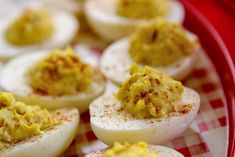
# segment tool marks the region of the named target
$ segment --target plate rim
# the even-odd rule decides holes
[[[185,0],[180,0],[184,6],[185,8],[186,14],[186,18],[185,23],[184,23],[189,30],[191,25],[192,27],[191,21],[194,20],[193,22],[195,23],[203,29],[199,29],[195,32],[196,34],[204,32],[206,34],[200,35],[205,37],[215,44],[213,47],[210,46],[210,44],[204,43],[203,47],[204,46],[208,48],[213,48],[213,49],[217,51],[213,51],[214,54],[211,54],[210,51],[206,51],[206,53],[209,57],[215,67],[220,79],[220,83],[222,84],[223,90],[224,96],[225,94],[227,112],[228,116],[227,117],[228,125],[229,129],[228,138],[227,157],[234,157],[235,153],[235,128],[234,130],[235,124],[235,70],[233,62],[229,52],[222,39],[214,27],[205,17],[205,16],[200,13],[189,1]],[[222,63],[224,68],[219,67]],[[219,57],[215,58],[218,54]],[[218,63],[218,62],[223,62],[219,64]]]

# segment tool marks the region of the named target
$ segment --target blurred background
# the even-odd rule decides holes
[[[234,64],[235,62],[235,28],[234,30],[235,22],[235,1],[233,0],[184,0],[186,1],[194,6],[201,13],[206,17],[215,28],[224,41],[232,57]],[[0,0],[0,19],[2,18],[6,18],[4,13],[9,12],[13,13],[13,12],[18,10],[20,7],[24,7],[30,5],[37,5],[39,4],[40,0]],[[41,1],[43,1],[44,5],[48,7],[55,7],[64,8],[68,9],[68,10],[78,14],[81,10],[81,5],[84,0],[42,0]]]

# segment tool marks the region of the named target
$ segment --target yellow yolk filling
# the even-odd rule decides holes
[[[93,69],[89,65],[82,62],[72,49],[68,48],[64,50],[54,50],[47,56],[38,62],[30,68],[27,74],[29,83],[36,93],[56,96],[65,95],[72,95],[85,90],[91,85],[93,78]]]
[[[164,116],[173,112],[178,111],[181,105],[181,99],[183,91],[183,85],[179,82],[174,80],[161,72],[154,69],[146,66],[144,70],[140,69],[135,64],[130,68],[131,77],[124,82],[116,94],[116,98],[121,102],[122,108],[133,115],[138,118],[150,118],[154,117],[156,118]]]
[[[54,31],[53,21],[46,11],[42,10],[32,10],[28,9],[23,12],[21,16],[12,23],[7,29],[5,33],[5,37],[7,41],[11,44],[19,46],[31,45],[43,42],[44,41],[51,37]]]
[[[48,129],[49,129],[54,126],[60,124],[60,122],[51,115],[46,109],[42,109],[38,106],[28,106],[21,102],[16,101],[13,95],[9,93],[5,92],[1,92],[0,95],[0,147],[0,151],[7,147],[11,145],[29,138],[33,136],[39,135],[43,134],[43,130]]]
[[[159,66],[165,66],[169,64],[174,62],[174,61],[192,53],[193,48],[194,44],[187,36],[185,31],[181,25],[174,23],[158,19],[158,20],[151,21],[137,28],[135,32],[131,35],[130,40],[130,44],[129,53],[135,62],[142,64],[152,65]]]
[[[116,10],[118,15],[125,17],[136,19],[148,19],[165,16],[168,12],[170,8],[169,0],[117,0],[117,6]]]
[[[134,144],[132,145],[128,143],[123,144],[123,145],[116,142],[112,148],[107,150],[105,153],[104,157],[160,157],[159,155],[152,151],[148,149],[148,145],[147,144],[143,142],[139,142],[138,144]]]

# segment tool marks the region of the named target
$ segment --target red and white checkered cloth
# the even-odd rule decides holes
[[[191,75],[184,81],[184,85],[188,86],[196,90],[200,93],[201,100],[201,104],[199,112],[197,117],[193,122],[191,126],[184,134],[177,138],[169,142],[166,146],[173,148],[180,152],[187,157],[212,157],[212,153],[208,146],[207,142],[201,137],[202,133],[210,130],[226,126],[226,117],[224,105],[224,97],[220,83],[216,72],[212,64],[206,55],[202,53],[200,56],[199,61]],[[66,157],[72,157],[83,156],[89,153],[106,147],[106,145],[99,141],[93,133],[89,124],[89,113],[81,114],[81,120],[80,127],[78,131],[77,135],[70,146],[66,151],[63,156]],[[94,63],[92,64],[97,64],[98,61],[94,61],[98,58],[99,50],[96,49],[93,54],[84,54],[80,48],[78,48],[78,52],[82,56]],[[226,147],[221,145],[221,150]],[[226,131],[223,136],[226,136]]]

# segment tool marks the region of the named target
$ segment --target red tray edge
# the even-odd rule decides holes
[[[223,6],[224,7],[226,8],[224,9],[228,9],[234,16],[235,14],[235,5],[234,1],[230,0],[221,0],[217,2],[221,3]]]
[[[228,120],[227,118],[229,129],[229,136],[227,153],[227,157],[234,157],[235,153],[235,132],[234,128],[235,124],[235,69],[230,55],[223,41],[215,29],[205,17],[192,5],[190,3],[188,0],[181,0],[181,1],[185,7],[186,15],[186,21],[185,25],[191,27],[193,23],[191,23],[191,20],[194,19],[194,23],[197,23],[197,25],[201,25],[202,30],[197,30],[196,26],[193,30],[192,28],[193,32],[194,32],[204,39],[203,37],[210,39],[209,42],[205,40],[201,40],[203,47],[203,48],[207,49],[206,52],[207,54],[211,59],[219,75],[219,77],[221,81],[226,100],[227,106]],[[208,43],[212,43],[211,45]]]

